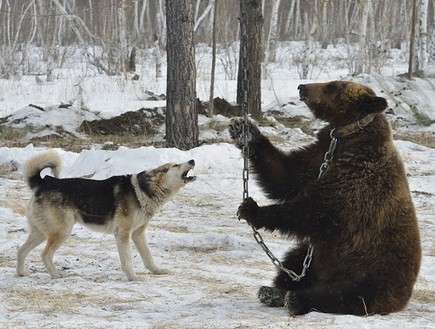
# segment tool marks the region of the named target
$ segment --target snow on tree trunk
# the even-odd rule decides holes
[[[193,28],[194,28],[194,17],[193,4],[194,0],[166,0],[167,47],[167,97],[166,120],[166,141],[167,147],[175,147],[182,150],[187,150],[192,148],[198,146],[198,116],[196,106],[196,81],[195,48]]]

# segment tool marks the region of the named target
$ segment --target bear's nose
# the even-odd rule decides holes
[[[307,95],[308,91],[308,90],[305,85],[301,84],[298,86],[299,94],[301,98]]]
[[[193,166],[195,165],[195,161],[192,159],[188,161],[189,164]]]

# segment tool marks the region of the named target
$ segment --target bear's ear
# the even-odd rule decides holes
[[[384,111],[387,108],[388,104],[385,98],[376,96],[366,95],[362,97],[359,103],[361,109],[367,112],[372,113],[380,113]]]

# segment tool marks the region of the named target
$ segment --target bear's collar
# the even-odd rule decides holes
[[[370,124],[373,120],[376,117],[377,113],[371,113],[356,122],[341,127],[335,128],[334,129],[334,136],[338,138],[342,137],[346,137],[353,134],[358,131],[362,130]]]

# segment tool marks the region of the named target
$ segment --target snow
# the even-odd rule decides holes
[[[44,246],[39,247],[27,257],[26,266],[32,273],[27,277],[15,277],[16,251],[27,237],[24,211],[30,193],[21,176],[22,164],[31,156],[46,149],[29,144],[24,147],[0,147],[0,328],[297,328],[435,328],[435,149],[400,140],[395,141],[404,161],[420,224],[423,252],[422,266],[413,297],[404,311],[384,316],[361,317],[313,312],[293,319],[283,308],[269,308],[260,304],[256,296],[259,286],[270,285],[276,270],[254,239],[248,224],[237,221],[236,210],[242,199],[242,173],[243,161],[239,150],[230,143],[228,131],[219,134],[225,142],[201,146],[188,151],[164,148],[147,147],[131,148],[123,145],[113,151],[105,150],[98,144],[77,153],[56,148],[64,162],[62,177],[90,177],[98,179],[150,169],[166,162],[183,162],[194,158],[197,164],[194,170],[197,180],[184,188],[151,221],[147,234],[152,252],[157,263],[170,271],[167,275],[152,275],[144,267],[135,248],[133,263],[140,278],[138,282],[128,282],[120,268],[119,258],[113,236],[92,232],[80,226],[75,227],[71,236],[55,256],[55,265],[67,275],[60,279],[51,279],[43,266],[39,254]],[[45,107],[66,103],[74,103],[68,115],[45,115],[43,123],[49,126],[63,125],[73,130],[77,125],[76,114],[70,115],[83,102],[88,110],[80,115],[107,117],[143,107],[158,107],[165,103],[148,101],[144,90],[151,90],[157,94],[164,93],[164,82],[142,79],[138,82],[123,80],[118,77],[86,76],[72,70],[61,73],[55,83],[37,85],[29,76],[17,81],[0,81],[0,114],[17,116],[27,113],[27,125],[37,122],[44,113],[28,107],[30,103]],[[283,72],[277,69],[262,83],[263,109],[284,108],[283,112],[310,117],[305,107],[297,98],[297,85],[301,83],[294,71]],[[312,138],[299,130],[277,126],[260,128],[268,136],[279,136],[275,143],[285,149],[301,146]],[[406,85],[412,98],[425,103],[427,115],[434,115],[435,96],[428,86],[429,79],[416,79]],[[401,82],[385,76],[364,76],[352,78],[370,85],[392,103],[391,91],[399,91]],[[277,234],[261,232],[267,244],[279,258],[293,242]],[[217,84],[215,96],[235,101],[235,81],[220,79]],[[331,66],[324,68],[316,81],[339,79],[342,72]],[[263,206],[268,201],[251,178],[248,192]],[[200,99],[207,99],[207,81],[199,80],[198,87]],[[214,131],[201,131],[201,138],[214,135]],[[200,125],[205,127],[210,120],[200,117]],[[227,123],[228,118],[216,117],[219,122]],[[420,129],[434,132],[434,125]],[[390,72],[400,71],[398,67],[389,67]]]

